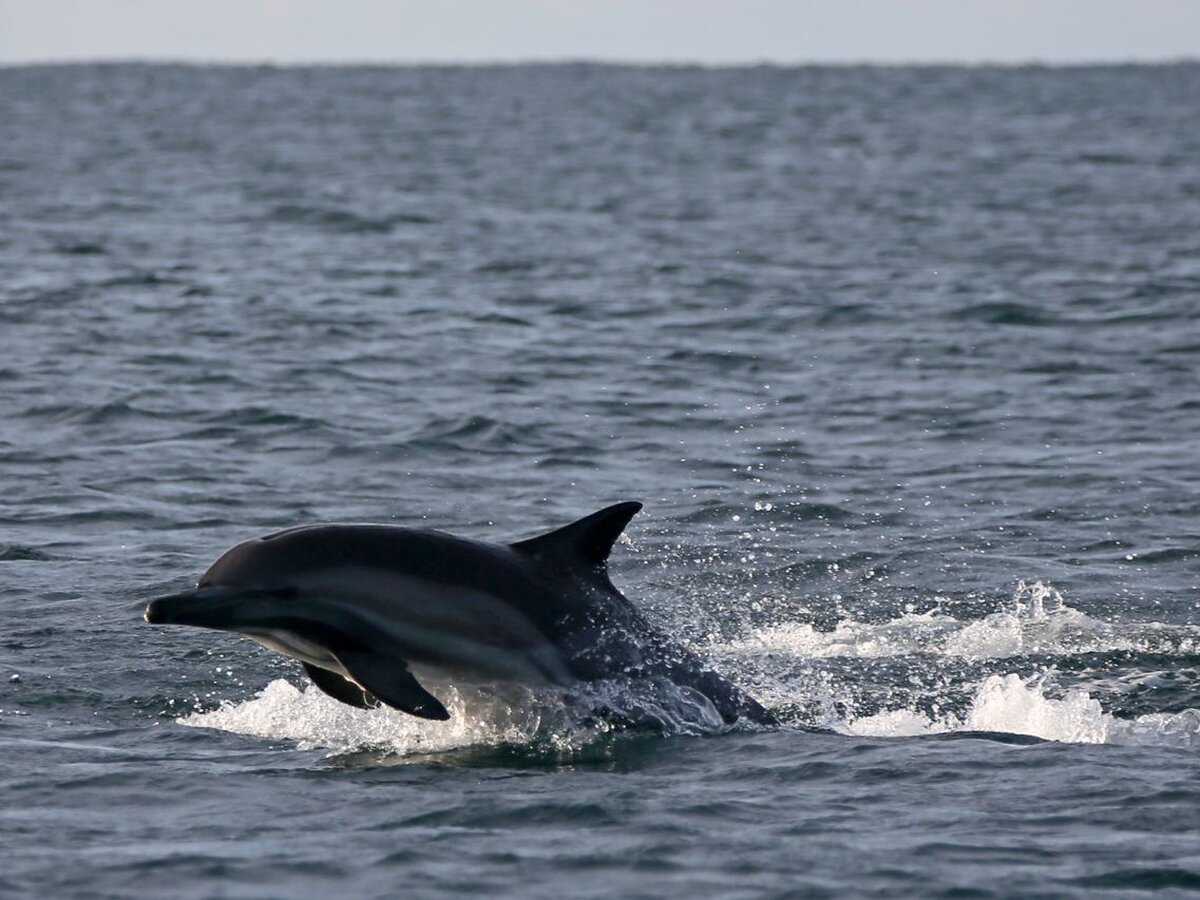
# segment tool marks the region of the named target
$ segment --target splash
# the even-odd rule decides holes
[[[372,750],[401,755],[416,755],[483,746],[518,745],[560,754],[577,751],[606,734],[627,729],[663,734],[707,734],[728,729],[709,700],[697,692],[662,679],[596,682],[585,685],[565,696],[556,692],[510,687],[502,694],[465,691],[441,684],[438,693],[452,716],[445,722],[424,720],[383,707],[364,711],[335,701],[310,684],[304,691],[278,678],[247,702],[224,702],[216,709],[191,713],[176,720],[184,726],[216,729],[250,736],[293,741],[301,749],[324,749],[333,754]]]
[[[716,651],[745,655],[780,654],[810,659],[847,657],[872,658],[924,655],[969,659],[994,659],[1030,655],[1066,655],[1101,652],[1195,653],[1200,645],[1200,630],[1193,626],[1148,623],[1120,625],[1097,620],[1069,606],[1057,590],[1040,582],[1021,582],[1006,608],[976,621],[963,621],[935,609],[920,614],[910,613],[880,624],[845,619],[829,631],[820,631],[806,623],[783,623],[762,629],[747,638],[712,648]]]
[[[310,685],[302,691],[284,679],[273,680],[253,699],[242,702],[225,701],[215,710],[196,712],[176,720],[184,726],[216,729],[244,735],[293,741],[301,749],[323,749],[335,754],[367,749],[406,754],[437,752],[483,744],[528,743],[543,730],[542,715],[536,704],[493,703],[485,709],[474,703],[469,710],[461,693],[452,689],[444,697],[452,718],[446,722],[431,722],[383,708],[362,710],[340,703]]]
[[[938,607],[920,614],[912,612],[879,623],[845,619],[826,631],[805,623],[778,623],[740,640],[708,648],[716,661],[773,708],[791,710],[791,721],[856,735],[894,737],[970,731],[1028,735],[1061,742],[1200,747],[1200,710],[1146,714],[1130,719],[1112,711],[1130,682],[1115,675],[1142,654],[1182,659],[1198,653],[1200,628],[1183,624],[1105,622],[1071,607],[1057,590],[1041,582],[1021,582],[1001,610],[973,620],[959,619]],[[1048,662],[1075,670],[1062,677]]]
[[[829,723],[834,729],[850,735],[888,737],[916,736],[958,732],[985,732],[1028,735],[1059,742],[1190,748],[1200,747],[1200,710],[1191,709],[1172,714],[1150,714],[1131,719],[1120,719],[1103,710],[1100,702],[1084,690],[1069,691],[1061,698],[1047,697],[1043,678],[1024,679],[1015,674],[989,676],[979,685],[966,715],[961,717],[951,715],[933,718],[913,709],[891,710],[864,717]]]
[[[1003,609],[976,620],[961,620],[938,609],[875,623],[845,620],[825,632],[803,623],[783,623],[764,628],[742,640],[704,648],[712,662],[793,723],[830,728],[849,735],[891,737],[967,732],[1007,733],[1075,743],[1200,747],[1200,709],[1122,717],[1105,708],[1108,694],[1099,681],[1063,688],[1053,669],[1033,675],[996,670],[996,661],[1027,657],[1067,658],[1080,653],[1192,655],[1200,644],[1197,626],[1153,623],[1116,624],[1095,619],[1071,607],[1055,589],[1040,582],[1020,583]],[[473,747],[511,745],[570,754],[611,733],[628,729],[663,734],[711,734],[727,729],[705,697],[664,680],[589,683],[566,694],[515,689],[503,695],[465,691],[444,684],[439,694],[452,714],[449,722],[430,722],[385,709],[360,710],[338,703],[311,686],[301,691],[285,680],[275,680],[253,699],[187,715],[179,723],[294,743],[302,749],[324,749],[334,754],[370,749],[407,757]]]

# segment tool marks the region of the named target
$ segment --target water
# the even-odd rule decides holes
[[[0,858],[2,895],[148,897],[507,894],[524,896],[825,895],[1086,896],[1200,888],[1200,764],[1200,303],[1200,70],[1195,65],[1065,69],[645,69],[584,66],[480,69],[234,69],[123,65],[0,69]],[[599,733],[521,702],[439,724],[341,706],[307,688],[296,665],[231,636],[148,627],[139,620],[146,598],[186,586],[229,544],[282,526],[335,519],[430,525],[485,539],[525,538],[622,498],[648,503],[613,556],[613,579],[650,615],[777,711],[784,728],[726,733],[693,721],[664,736]]]

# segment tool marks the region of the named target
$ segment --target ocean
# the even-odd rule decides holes
[[[1200,64],[1158,66],[701,68],[597,66],[273,68],[119,64],[0,68],[0,895],[7,897],[960,897],[1183,896],[1200,888]],[[230,634],[147,626],[146,600],[190,585],[227,546],[284,526],[329,521],[386,522],[505,542],[536,535],[622,499],[646,503],[609,563],[613,580],[650,618],[772,709],[778,729],[681,723],[658,734],[601,729],[519,704],[442,723],[340,705],[311,687],[295,663]]]

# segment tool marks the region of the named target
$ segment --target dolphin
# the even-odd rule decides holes
[[[148,623],[198,626],[241,634],[270,649],[299,660],[318,688],[341,702],[363,709],[383,704],[424,719],[448,720],[447,707],[418,680],[418,675],[468,684],[570,685],[612,679],[663,679],[706,697],[724,723],[778,724],[772,715],[744,691],[704,665],[697,655],[661,633],[610,581],[606,564],[612,547],[642,504],[624,501],[547,534],[509,544],[466,539],[435,530],[372,524],[328,524],[296,527],[241,543],[222,554],[191,590],[151,600],[143,615]]]

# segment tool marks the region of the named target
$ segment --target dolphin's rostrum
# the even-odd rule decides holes
[[[144,612],[147,622],[207,627],[242,634],[271,649],[300,660],[311,679],[324,692],[345,703],[365,709],[379,702],[421,718],[449,719],[447,708],[416,679],[411,668],[470,684],[506,683],[562,685],[618,678],[661,678],[704,695],[727,724],[740,719],[771,725],[775,719],[751,697],[652,626],[609,580],[606,563],[613,545],[642,504],[625,501],[547,534],[508,545],[459,538],[439,531],[383,525],[334,524],[297,527],[242,543],[225,552],[205,573],[195,589],[153,600]]]

